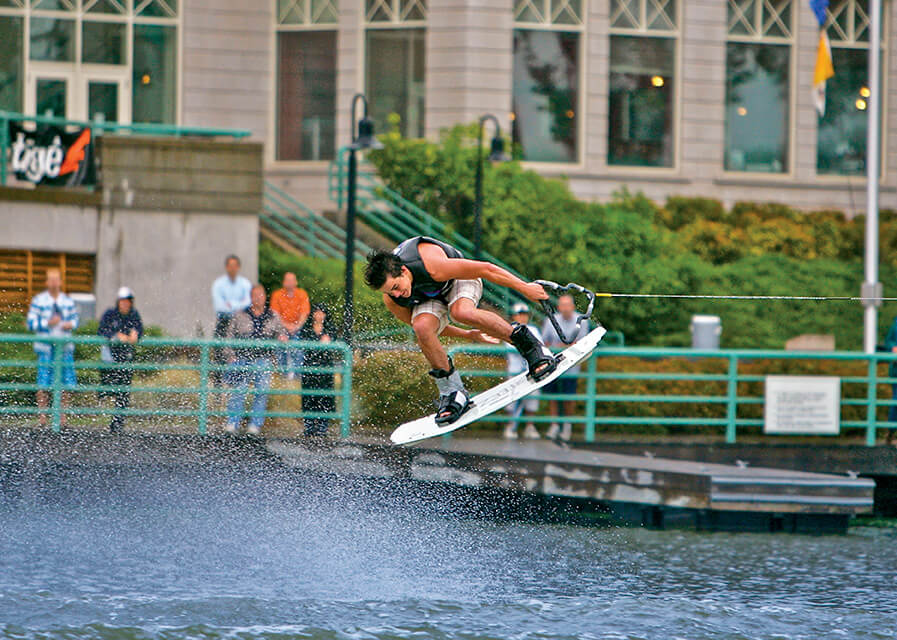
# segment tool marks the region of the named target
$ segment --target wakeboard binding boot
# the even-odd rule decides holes
[[[435,423],[440,426],[450,424],[458,420],[472,405],[470,398],[457,371],[454,366],[453,361],[449,358],[449,370],[435,369],[429,371],[429,375],[433,377],[440,394],[435,417]]]
[[[527,362],[529,369],[529,376],[537,383],[555,371],[558,363],[557,359],[545,345],[540,342],[527,326],[515,323],[510,338],[512,344]]]

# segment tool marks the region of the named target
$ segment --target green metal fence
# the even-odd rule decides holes
[[[0,348],[14,356],[0,360],[0,418],[47,415],[54,430],[60,431],[64,417],[75,420],[91,417],[118,415],[137,418],[172,421],[187,427],[193,426],[199,434],[205,435],[216,422],[223,424],[229,414],[224,405],[232,390],[227,380],[241,366],[218,357],[224,348],[270,349],[274,354],[270,370],[275,376],[275,383],[268,388],[269,404],[264,418],[293,420],[315,418],[339,421],[341,435],[346,438],[350,432],[352,369],[352,350],[342,342],[322,342],[148,338],[140,341],[134,361],[126,363],[104,362],[100,357],[101,347],[110,343],[105,338],[90,336],[43,338],[39,341],[53,344],[53,358],[51,363],[52,381],[49,386],[38,386],[36,373],[39,365],[29,347],[36,337],[26,334],[0,334]],[[292,356],[299,350],[319,350],[330,354],[331,366],[279,366],[280,355],[288,351]],[[287,379],[290,372],[300,379],[303,375],[330,374],[334,375],[334,387],[329,389],[301,389],[298,381]],[[128,369],[134,372],[134,383],[129,386],[104,385],[99,380],[101,371]],[[79,379],[78,385],[64,385],[64,344],[73,343],[76,349],[74,368]],[[300,398],[327,396],[335,399],[335,411],[303,411],[298,405]],[[128,410],[103,405],[97,394],[129,391],[134,401]],[[49,393],[49,407],[43,408],[34,405],[34,394],[37,390]],[[243,419],[254,415],[243,408],[234,414]]]
[[[887,385],[897,384],[897,378],[887,377],[887,365],[897,360],[895,353],[823,352],[797,352],[762,350],[699,350],[676,348],[624,348],[602,347],[581,367],[575,395],[541,394],[543,400],[569,400],[577,403],[577,411],[563,421],[583,425],[585,441],[594,442],[596,430],[604,425],[707,428],[724,431],[726,442],[734,443],[738,434],[750,428],[757,432],[763,427],[763,386],[767,375],[805,375],[838,376],[841,381],[841,430],[864,430],[866,445],[874,446],[879,430],[897,429],[897,422],[887,421],[887,408],[897,405]],[[449,353],[499,356],[507,354],[507,348],[482,345],[452,346]],[[458,361],[459,370],[466,377],[504,378],[506,374],[495,361],[496,368],[471,368]],[[556,422],[559,417],[551,415],[537,415],[532,422]],[[507,422],[508,415],[494,414],[483,422]]]
[[[39,125],[52,125],[64,128],[68,127],[89,128],[96,132],[104,133],[175,137],[219,137],[244,138],[249,136],[251,131],[243,129],[224,129],[197,127],[184,127],[162,124],[140,123],[127,124],[99,121],[81,121],[49,116],[27,115],[15,112],[0,111],[0,186],[5,186],[7,182],[8,163],[7,158],[11,141],[9,135],[9,122],[16,122]]]

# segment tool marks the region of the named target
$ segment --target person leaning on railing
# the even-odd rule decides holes
[[[143,324],[139,313],[134,306],[134,294],[129,287],[121,287],[118,291],[116,305],[104,312],[98,330],[98,335],[108,338],[110,343],[103,347],[103,361],[119,364],[132,362],[135,354],[135,344],[143,335]],[[129,367],[101,369],[101,383],[105,386],[120,387],[115,391],[100,392],[101,396],[108,396],[112,398],[117,410],[127,409],[130,404],[130,388],[133,377],[133,369]],[[112,416],[109,427],[112,433],[121,432],[124,422],[124,415],[117,413]]]
[[[214,337],[219,339],[225,337],[230,322],[234,314],[247,308],[250,304],[250,291],[252,286],[249,280],[239,274],[241,262],[237,255],[228,255],[225,259],[225,273],[214,281],[211,290],[214,309],[216,313],[216,322],[214,332]],[[223,364],[225,359],[222,350],[216,350],[212,356],[216,364]],[[213,384],[218,385],[221,380],[220,370],[215,369],[212,374]]]
[[[79,326],[79,316],[74,301],[62,291],[62,281],[61,272],[57,269],[48,269],[46,276],[47,290],[35,296],[31,302],[26,321],[28,329],[40,337],[56,337],[71,336],[73,331]],[[38,339],[33,345],[38,358],[37,384],[40,388],[37,392],[37,403],[39,408],[46,408],[49,403],[49,390],[56,384],[60,383],[66,386],[74,386],[77,382],[73,364],[74,360],[74,344],[70,342],[64,344],[43,342]],[[61,347],[61,380],[54,380],[56,372],[54,361],[57,351]],[[47,413],[41,413],[38,418],[41,426],[47,426]],[[60,416],[60,425],[65,425],[65,415]],[[66,405],[66,397],[63,393],[62,406]]]
[[[222,349],[229,366],[224,379],[234,390],[228,397],[226,432],[235,433],[239,430],[245,400],[250,384],[255,388],[247,434],[258,435],[264,423],[267,404],[267,392],[270,387],[275,358],[274,350],[269,347],[243,346],[228,346]],[[269,340],[276,339],[286,343],[288,339],[287,332],[278,315],[267,306],[265,288],[257,283],[250,291],[251,304],[248,309],[235,313],[228,325],[226,338],[230,340]]]
[[[300,334],[300,340],[325,344],[330,343],[335,333],[329,319],[326,306],[320,303],[314,305],[310,319],[303,328]],[[335,398],[332,394],[319,395],[303,394],[302,409],[304,413],[334,413],[336,409]],[[334,374],[327,372],[303,372],[301,376],[302,390],[326,391],[334,388]],[[334,352],[330,349],[308,348],[305,358],[305,366],[309,368],[328,368],[334,366]],[[325,436],[331,419],[325,417],[304,418],[304,436]]]

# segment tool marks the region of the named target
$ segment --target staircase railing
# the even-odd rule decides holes
[[[343,228],[316,212],[267,180],[265,184],[263,210],[260,216],[260,222],[270,231],[295,248],[313,257],[342,258],[345,254],[345,232]],[[369,246],[356,238],[355,249],[355,259],[362,260],[370,250]]]

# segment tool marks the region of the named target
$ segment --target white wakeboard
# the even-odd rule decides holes
[[[497,411],[553,381],[574,366],[588,357],[598,345],[607,331],[600,325],[583,338],[560,353],[558,365],[554,372],[537,383],[529,378],[527,373],[521,373],[500,384],[474,396],[472,400],[473,404],[457,421],[444,425],[436,425],[434,414],[401,425],[389,437],[394,444],[407,444],[450,433]]]

